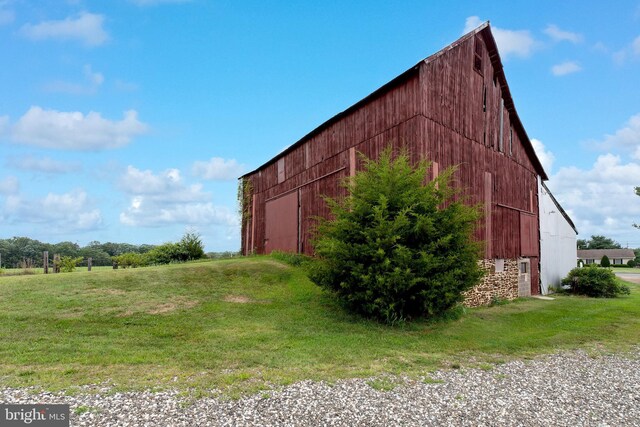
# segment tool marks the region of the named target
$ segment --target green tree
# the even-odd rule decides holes
[[[610,260],[609,259],[607,255],[603,255],[600,262],[600,266],[603,267],[607,268],[611,266]]]
[[[34,266],[42,266],[42,252],[46,250],[47,245],[39,241],[25,237],[13,237],[9,239],[0,240],[0,252],[2,255],[2,265],[6,267],[18,267],[23,260],[31,260]]]
[[[92,264],[95,266],[107,266],[112,265],[112,259],[110,255],[106,252],[95,246],[89,245],[88,246],[80,249],[79,253],[86,261],[88,258],[92,258]]]
[[[80,248],[78,244],[68,241],[64,241],[66,242],[61,242],[51,246],[49,251],[55,254],[58,254],[62,256],[73,257],[78,257],[80,252]]]
[[[179,261],[181,257],[180,254],[180,249],[176,243],[167,242],[161,245],[156,246],[151,250],[144,254],[145,259],[147,264],[151,265],[155,265],[168,264],[172,262]]]
[[[601,235],[592,235],[590,240],[586,241],[586,247],[580,247],[580,240],[578,243],[578,249],[618,249],[622,248],[620,244],[612,239]],[[581,241],[584,242],[584,240]]]
[[[118,267],[126,268],[130,267],[135,268],[146,265],[147,261],[147,257],[145,255],[133,252],[129,252],[113,257],[113,262],[117,263]]]
[[[389,323],[420,317],[438,317],[464,299],[462,293],[476,284],[483,274],[477,263],[480,245],[472,241],[472,234],[479,216],[479,209],[464,204],[460,199],[460,193],[449,186],[454,169],[450,168],[429,183],[424,183],[429,164],[422,161],[414,168],[405,152],[393,159],[391,149],[386,149],[377,161],[364,158],[364,170],[343,183],[349,195],[341,200],[326,198],[333,220],[320,219],[314,244],[317,259],[310,268],[310,278],[318,285],[331,292],[349,308],[365,316]]]
[[[183,236],[178,244],[182,250],[186,255],[186,260],[194,260],[204,258],[205,256],[204,246],[201,237],[197,232],[191,231],[187,231]]]

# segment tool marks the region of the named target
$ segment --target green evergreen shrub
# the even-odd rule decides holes
[[[601,258],[600,266],[606,268],[610,267],[611,265],[610,261],[607,255],[603,255],[602,260]]]
[[[333,219],[319,219],[314,246],[317,259],[308,269],[311,280],[332,293],[349,308],[363,315],[387,323],[393,323],[420,317],[431,318],[441,316],[464,299],[462,293],[475,285],[482,276],[482,271],[478,264],[480,245],[471,239],[481,209],[464,204],[458,191],[453,189],[450,182],[455,169],[449,168],[432,181],[425,184],[429,163],[421,162],[413,168],[406,153],[401,153],[394,160],[390,149],[385,149],[378,161],[363,158],[365,169],[344,182],[349,196],[342,199],[326,198]]]
[[[627,266],[632,268],[636,267],[637,264],[636,264],[635,260],[630,260],[627,262]]]
[[[566,292],[575,294],[584,295],[591,297],[601,297],[610,298],[630,293],[629,287],[619,282],[616,278],[614,273],[609,269],[598,268],[593,264],[584,268],[576,268],[570,271],[566,278],[562,279],[562,285]]]

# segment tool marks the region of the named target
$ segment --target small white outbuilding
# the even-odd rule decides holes
[[[541,294],[549,294],[549,287],[558,287],[562,279],[567,275],[569,271],[577,266],[577,231],[573,222],[557,201],[545,184],[539,177],[538,182],[540,234],[540,278]]]

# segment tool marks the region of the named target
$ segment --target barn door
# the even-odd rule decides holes
[[[538,232],[537,217],[532,214],[521,212],[520,215],[520,256],[531,256],[538,257]]]
[[[294,191],[278,198],[267,201],[265,208],[265,253],[270,253],[275,250],[295,253],[298,251],[299,231],[299,203],[298,192]]]

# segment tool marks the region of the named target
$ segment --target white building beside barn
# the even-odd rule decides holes
[[[541,294],[548,294],[550,287],[558,287],[562,279],[567,275],[569,271],[577,266],[577,231],[572,221],[543,182],[539,179],[539,210],[540,232],[540,286]]]

